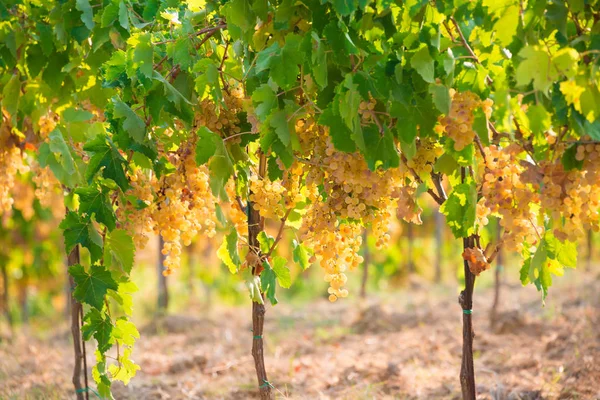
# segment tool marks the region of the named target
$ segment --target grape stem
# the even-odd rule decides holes
[[[275,248],[282,238],[283,232],[285,225],[285,223],[290,214],[293,208],[289,208],[281,219],[280,221],[281,221],[279,229],[276,237],[265,257],[266,258],[270,257]]]
[[[468,43],[465,37],[460,28],[458,23],[454,17],[450,17],[450,18],[454,25],[460,37],[463,46],[469,53],[476,63],[481,64],[481,62],[472,49]],[[492,78],[488,75],[486,77],[486,83],[491,85],[493,82]]]
[[[406,158],[403,154],[401,154],[401,158],[403,162],[410,172],[411,172],[415,179],[419,184],[423,184],[423,181],[413,168],[408,167],[408,162]],[[427,191],[434,200],[434,201],[440,205],[444,204],[445,198],[441,197],[432,190],[434,189],[428,188]]]

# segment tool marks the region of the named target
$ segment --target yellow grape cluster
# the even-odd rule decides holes
[[[583,161],[583,166],[581,170],[574,169],[566,172],[560,160],[552,162],[544,161],[539,163],[539,171],[543,185],[539,183],[539,179],[533,183],[540,191],[541,206],[552,219],[555,225],[555,236],[561,240],[575,241],[583,236],[589,230],[599,231],[600,215],[598,211],[600,207],[600,144],[581,144],[577,146],[576,159]]]
[[[240,142],[240,135],[241,131],[239,118],[236,114],[242,109],[243,103],[244,93],[241,88],[232,87],[229,94],[225,93],[223,98],[224,106],[219,106],[210,100],[204,100],[199,104],[200,109],[195,118],[197,126],[204,126],[213,132],[217,133],[224,138],[238,135],[231,139],[232,143]]]
[[[139,200],[139,205],[128,202],[119,205],[116,210],[117,219],[122,227],[132,236],[136,249],[144,249],[149,241],[149,232],[153,232],[153,225],[152,214],[154,199],[154,193],[153,188],[156,184],[156,178],[152,175],[143,171],[141,168],[128,173],[130,187],[124,195]]]
[[[254,174],[250,179],[250,200],[254,209],[258,211],[263,218],[270,219],[282,219],[288,211],[295,208],[296,204],[304,200],[304,196],[301,193],[301,181],[304,169],[302,165],[298,162],[294,162],[288,170],[281,163],[279,166],[283,172],[283,178],[272,181],[267,177],[260,177]]]
[[[361,118],[362,124],[368,124],[374,121],[374,112],[376,104],[376,100],[371,97],[368,101],[364,101],[360,102],[358,112]]]
[[[444,116],[440,116],[438,120],[439,124],[435,128],[437,133],[444,133],[454,141],[454,149],[458,151],[462,150],[467,146],[472,143],[477,133],[473,130],[474,112],[477,108],[482,108],[488,119],[491,114],[493,102],[489,99],[483,101],[475,94],[469,91],[463,92],[457,92],[451,89],[450,93],[452,100],[450,111],[448,115]]]
[[[41,139],[47,138],[50,132],[54,130],[57,124],[58,116],[56,113],[49,111],[49,112],[41,116],[38,121],[39,131],[39,135]]]
[[[17,179],[14,183],[12,190],[12,196],[14,200],[13,205],[14,208],[20,211],[24,219],[28,221],[35,215],[34,205],[34,201],[35,197],[34,188],[27,182]]]
[[[254,174],[250,179],[250,199],[253,209],[258,211],[263,218],[270,219],[281,219],[284,215],[286,211],[283,201],[285,196],[286,190],[279,179],[273,182],[266,177],[261,178]]]
[[[411,159],[407,161],[407,166],[412,169],[421,176],[424,175],[429,175],[433,170],[433,166],[437,158],[443,154],[443,147],[436,141],[429,137],[425,137],[418,140],[416,144],[416,153]]]
[[[494,145],[484,148],[485,153],[482,189],[482,197],[477,206],[477,218],[480,226],[487,224],[487,216],[491,213],[499,216],[501,225],[504,229],[504,246],[509,250],[521,251],[524,241],[532,245],[536,244],[543,233],[543,227],[537,225],[537,216],[531,205],[539,202],[537,193],[528,182],[526,167],[520,161],[519,157],[524,150],[515,143],[503,148]]]
[[[3,143],[0,149],[0,212],[3,214],[9,214],[14,203],[18,196],[13,196],[13,191],[17,180],[16,178],[18,173],[22,175],[29,172],[29,168],[24,161],[24,155],[19,148],[10,146],[5,147]]]
[[[197,166],[195,160],[195,134],[189,141],[183,144],[176,153],[169,155],[169,161],[176,167],[176,172],[162,177],[158,180],[156,190],[157,196],[156,205],[153,209],[152,218],[154,222],[154,231],[162,236],[164,240],[164,245],[162,252],[166,257],[164,274],[169,275],[173,269],[180,265],[180,258],[182,251],[182,245],[189,246],[194,238],[198,233],[203,232],[209,237],[213,237],[216,233],[216,219],[215,199],[210,187],[208,166]]]
[[[400,168],[381,171],[371,171],[360,153],[348,153],[336,151],[326,128],[318,126],[312,116],[297,120],[296,129],[303,152],[306,174],[307,197],[310,203],[303,220],[303,238],[313,249],[321,266],[326,272],[325,278],[330,284],[329,293],[331,302],[348,294],[343,287],[347,279],[344,273],[348,268],[354,268],[363,262],[362,257],[358,254],[362,240],[361,235],[361,223],[371,225],[379,247],[384,246],[389,239],[388,226],[393,213],[397,207],[398,200],[394,195],[403,184],[406,171]]]
[[[35,164],[32,168],[32,180],[35,185],[35,196],[39,201],[42,207],[53,210],[53,214],[57,203],[63,203],[62,189],[60,183],[48,167],[42,168],[39,164]],[[64,213],[64,204],[61,208],[61,213]]]

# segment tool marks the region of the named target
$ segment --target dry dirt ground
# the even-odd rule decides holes
[[[421,283],[412,288],[379,298],[372,296],[362,303],[358,298],[333,304],[323,301],[293,307],[282,304],[268,309],[265,329],[266,361],[270,379],[279,399],[458,399],[460,395],[461,313],[456,301],[457,287],[436,287]],[[488,313],[492,297],[492,289],[476,288],[474,317],[475,329],[475,365],[479,399],[600,399],[600,276],[578,273],[576,277],[557,279],[544,308],[535,288],[511,284],[503,287],[500,320],[497,329],[490,329]],[[251,339],[249,305],[244,308],[204,310],[200,307],[190,307],[185,315],[173,315],[145,324],[133,357],[143,368],[129,385],[114,384],[115,399],[256,399],[256,383],[250,351]],[[72,349],[65,325],[45,340],[22,336],[0,346],[0,399],[74,399],[70,381]]]

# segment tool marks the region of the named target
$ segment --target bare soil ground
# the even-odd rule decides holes
[[[438,287],[420,284],[418,289],[402,289],[392,296],[373,296],[363,302],[357,298],[330,304],[326,300],[295,307],[283,304],[267,310],[265,332],[267,369],[279,399],[458,399],[460,395],[459,373],[461,352],[461,313],[457,301],[457,287]],[[492,300],[492,289],[476,288],[474,317],[476,382],[480,399],[600,399],[600,276],[577,273],[577,278],[557,279],[544,308],[536,288],[512,284],[503,286],[500,318],[496,328],[491,330],[488,313]],[[243,308],[206,310],[201,307],[190,307],[185,315],[166,316],[144,325],[133,357],[143,368],[128,386],[114,384],[115,399],[256,399],[256,380],[251,356],[250,305]],[[74,399],[70,378],[72,350],[66,324],[49,337],[41,339],[23,335],[0,345],[0,399]],[[88,350],[89,366],[93,357]]]

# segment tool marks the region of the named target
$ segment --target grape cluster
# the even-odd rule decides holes
[[[448,137],[454,141],[454,150],[460,151],[473,142],[476,133],[473,129],[474,115],[474,111],[478,108],[482,108],[488,119],[491,114],[493,102],[489,99],[483,101],[475,94],[471,92],[457,92],[451,90],[452,101],[450,111],[447,116],[440,116],[438,120],[439,124],[435,128],[437,133],[445,133]]]
[[[360,153],[347,153],[335,150],[327,129],[317,125],[314,119],[309,116],[296,121],[296,130],[303,150],[301,159],[305,161],[306,177],[306,194],[309,204],[303,219],[303,237],[306,243],[313,248],[320,265],[326,271],[325,280],[330,283],[329,294],[330,301],[347,296],[347,291],[343,287],[347,280],[344,272],[359,265],[364,259],[358,254],[362,241],[361,234],[361,224],[370,224],[378,246],[383,246],[389,241],[388,226],[391,218],[398,206],[398,188],[403,186],[407,171],[402,168],[370,171]],[[363,109],[368,110],[370,106],[366,105]]]
[[[560,160],[554,161],[544,161],[539,163],[539,172],[542,184],[538,180],[532,183],[540,192],[541,206],[552,219],[555,229],[555,236],[561,240],[575,241],[585,235],[586,231],[590,230],[599,231],[600,215],[598,211],[600,207],[600,144],[589,143],[577,145],[575,158],[583,162],[582,170],[574,169],[567,172]]]
[[[154,232],[160,234],[164,240],[164,246],[161,251],[166,257],[164,274],[169,275],[173,269],[179,266],[182,249],[182,245],[189,246],[196,235],[200,232],[204,232],[209,237],[216,235],[215,208],[215,199],[210,187],[208,166],[197,166],[195,160],[196,135],[192,135],[188,141],[182,144],[176,152],[169,155],[169,160],[176,168],[175,172],[161,177],[156,184],[156,190],[155,206],[152,211],[152,218],[154,222]]]
[[[134,243],[137,249],[144,249],[149,241],[148,233],[153,231],[153,223],[152,214],[154,199],[154,194],[153,187],[156,186],[156,178],[152,175],[143,171],[142,169],[136,169],[128,173],[130,187],[125,194],[127,198],[137,199],[135,203],[129,201],[125,201],[117,207],[116,212],[117,218],[122,228],[126,230],[133,238]]]
[[[416,153],[411,159],[407,161],[407,166],[412,169],[421,176],[428,176],[433,170],[433,166],[437,158],[443,154],[443,147],[433,139],[428,137],[417,139],[416,148]]]
[[[212,100],[203,100],[200,104],[200,109],[195,118],[196,126],[204,126],[213,132],[218,133],[223,139],[231,136],[238,135],[230,139],[232,143],[236,143],[241,140],[240,133],[241,133],[240,122],[238,114],[242,109],[243,105],[243,89],[236,87],[231,87],[229,94],[226,93],[223,98],[224,105],[216,105]]]
[[[295,208],[296,204],[304,200],[304,196],[301,193],[301,181],[303,174],[303,166],[298,162],[294,162],[288,170],[282,164],[278,165],[283,172],[283,178],[272,181],[267,177],[260,177],[254,174],[250,179],[250,200],[254,209],[258,211],[263,218],[268,219],[282,219],[288,210]]]
[[[10,213],[15,200],[13,194],[12,195],[17,179],[17,174],[25,174],[29,171],[29,167],[25,164],[24,155],[18,147],[2,147],[0,150],[0,212],[5,213]]]
[[[515,143],[503,148],[494,145],[484,148],[485,153],[482,190],[483,197],[477,204],[477,218],[480,225],[486,225],[489,213],[500,216],[500,223],[505,232],[503,237],[504,245],[507,249],[520,251],[523,247],[523,242],[533,245],[537,243],[543,232],[543,227],[537,225],[537,216],[535,210],[532,206],[539,203],[538,195],[528,181],[527,166],[522,163],[519,157],[525,151]]]

